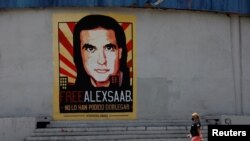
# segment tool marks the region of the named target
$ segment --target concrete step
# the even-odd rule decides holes
[[[74,123],[99,123],[97,124],[102,123],[110,123],[108,124],[115,123],[142,123],[149,122],[153,123],[162,122],[168,122],[166,123],[170,122],[174,123],[183,122],[190,123],[191,121],[192,120],[182,119],[171,119],[157,120],[153,120],[149,119],[151,120],[73,120],[69,121],[65,120],[55,121],[51,121],[51,123],[67,123],[65,122]]]
[[[135,140],[140,139],[165,139],[163,140],[169,139],[173,139],[180,138],[184,139],[188,138],[186,137],[189,132],[188,130],[181,130],[177,129],[167,130],[147,130],[129,131],[109,130],[103,131],[99,130],[95,131],[91,130],[91,131],[81,128],[50,128],[46,129],[38,129],[32,134],[33,135],[25,140],[29,141],[33,141],[46,140],[50,141],[57,140],[63,140],[61,141],[68,140],[84,140],[82,139],[91,140],[99,140],[99,138],[102,138],[108,140],[120,140],[131,139]],[[207,138],[207,130],[202,130],[202,131],[204,138]]]
[[[163,120],[151,121],[144,120],[142,121],[51,121],[49,125],[45,128],[40,128],[36,129],[31,136],[26,138],[26,141],[88,141],[86,140],[97,141],[101,140],[104,141],[132,141],[130,140],[139,141],[164,141],[186,141],[191,140],[186,136],[189,132],[190,128],[190,124],[185,121],[182,121],[178,123],[174,123],[170,120],[166,120],[162,121]],[[202,132],[205,139],[207,138],[207,127],[205,124],[202,128]]]
[[[184,128],[180,128],[160,127],[83,127],[81,128],[45,128],[35,129],[35,133],[40,133],[45,132],[43,133],[54,132],[108,132],[121,131],[125,132],[123,131],[160,131],[177,132],[188,132],[189,130]],[[207,129],[203,128],[205,129],[202,129],[202,132],[207,132]]]
[[[66,139],[60,140],[42,140],[38,139],[40,140],[34,139],[36,140],[29,140],[32,141],[189,141],[192,139],[186,138],[167,138],[159,139],[152,138],[148,139],[96,139],[92,140],[88,139],[83,139],[75,140],[77,139],[64,140]],[[208,141],[208,139],[207,138],[203,138],[203,141]]]
[[[124,121],[53,121],[47,126],[50,127],[60,127],[77,126],[113,126],[139,126],[143,125],[148,126],[154,126],[171,125],[177,125],[175,126],[183,125],[188,126],[192,123],[190,121],[186,120],[135,120],[128,120]],[[205,125],[205,123],[203,124],[202,122],[202,125]]]
[[[82,126],[78,125],[80,126],[70,126],[54,127],[42,128],[36,129],[36,131],[40,131],[47,130],[47,131],[60,130],[64,129],[65,130],[70,130],[76,128],[78,128],[75,130],[88,131],[117,131],[115,130],[124,131],[131,131],[144,130],[190,130],[190,126],[135,126],[137,125],[131,126],[115,126],[111,127],[99,126]],[[208,127],[206,126],[202,126],[202,130],[207,130]]]
[[[187,140],[189,138],[182,136],[177,137],[176,134],[170,135],[172,134],[166,134],[168,135],[162,134],[150,135],[152,134],[146,135],[146,134],[144,135],[111,135],[113,136],[107,135],[101,135],[95,136],[97,135],[89,136],[45,136],[39,137],[41,136],[35,137],[37,136],[31,137],[29,137],[25,140],[28,141],[77,141],[81,140],[82,141],[93,140],[97,141],[98,140],[110,140],[108,141],[117,140],[129,140],[146,139],[179,139],[183,139]]]
[[[71,130],[63,130],[55,132],[36,132],[32,133],[32,136],[65,136],[69,135],[74,136],[80,135],[78,136],[98,135],[143,135],[148,134],[146,135],[152,134],[156,135],[161,134],[167,135],[168,134],[178,134],[178,138],[182,133],[185,138],[188,133],[188,131],[186,130],[165,130],[167,131],[161,130],[143,131],[95,131],[91,132],[81,131],[74,131],[74,129]],[[207,133],[207,131],[202,131],[205,136]]]

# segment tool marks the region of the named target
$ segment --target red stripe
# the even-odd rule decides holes
[[[123,30],[127,30],[125,29],[131,24],[129,23],[122,23],[122,25],[121,25],[123,29]]]
[[[59,57],[62,62],[63,62],[69,67],[76,72],[76,68],[74,64],[73,64],[66,58],[61,54],[59,54]]]
[[[76,77],[67,71],[60,67],[60,74],[61,74],[65,75],[69,77],[76,78]]]
[[[133,78],[133,72],[130,72],[130,78]]]
[[[67,22],[67,24],[73,35],[74,28],[76,24],[75,22]]]
[[[63,44],[63,46],[67,49],[69,53],[73,56],[73,48],[69,41],[68,40],[60,29],[58,29],[58,32],[59,36],[58,34],[59,38],[59,42]]]
[[[132,39],[130,40],[129,41],[126,46],[127,46],[127,51],[133,50],[132,49],[133,45],[133,40]]]
[[[132,60],[129,60],[127,64],[128,64],[128,67],[132,67],[133,63]]]

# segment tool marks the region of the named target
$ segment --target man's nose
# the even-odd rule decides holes
[[[98,61],[97,59],[98,64],[102,65],[106,64],[106,56],[104,52],[104,49],[102,52],[101,50],[98,54]]]

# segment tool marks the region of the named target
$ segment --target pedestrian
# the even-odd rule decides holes
[[[201,132],[201,128],[200,117],[198,113],[197,112],[193,112],[195,113],[192,113],[192,119],[191,117],[192,121],[192,124],[190,130],[190,134],[188,134],[188,136],[191,140],[192,141],[203,141],[203,137]]]

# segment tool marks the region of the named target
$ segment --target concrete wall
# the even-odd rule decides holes
[[[52,66],[53,68],[52,55],[52,31],[51,11],[45,10],[38,10],[30,9],[28,10],[11,10],[1,11],[0,18],[0,88],[0,98],[1,100],[0,105],[2,108],[0,116],[35,116],[44,114],[47,115],[52,115],[52,103],[53,73]]]
[[[230,18],[225,15],[219,15],[211,13],[189,12],[178,12],[174,11],[168,12],[152,12],[146,13],[145,18],[148,22],[139,23],[144,20],[138,17],[138,26],[137,31],[141,31],[144,35],[138,34],[138,54],[139,104],[139,111],[142,117],[159,118],[165,118],[169,116],[174,116],[172,117],[188,115],[195,110],[203,114],[222,113],[234,113],[234,103],[233,80],[230,39]],[[218,108],[218,103],[222,103],[222,99],[224,104]],[[153,17],[153,20],[148,20]]]
[[[22,117],[18,118],[18,117],[13,118],[9,117],[10,118],[0,118],[0,135],[1,141],[23,141],[25,138],[26,137],[31,135],[34,130],[36,126],[35,121],[36,123],[36,119],[32,117]]]
[[[241,38],[242,56],[242,89],[243,99],[242,97],[243,105],[243,113],[249,115],[250,115],[249,105],[250,97],[250,60],[250,41],[249,43],[250,35],[250,18],[248,17],[243,17],[241,20]]]
[[[234,116],[230,115],[221,115],[220,119],[221,123],[219,124],[224,124],[229,125],[227,124],[238,125],[249,125],[250,121],[250,116],[240,116],[232,115]]]
[[[94,13],[100,13],[111,12],[135,15],[137,18],[136,37],[137,35],[137,62],[138,68],[137,72],[138,86],[138,119],[151,119],[184,118],[189,117],[193,111],[199,112],[203,115],[230,114],[250,115],[249,91],[250,79],[249,81],[250,71],[249,57],[250,51],[250,30],[249,17],[240,17],[236,15],[229,16],[222,14],[188,11],[162,10],[143,9],[109,8],[65,8],[63,9],[57,8],[55,9],[32,9],[4,10],[0,11],[0,102],[1,111],[0,116],[31,116],[52,115],[53,97],[53,67],[52,44],[52,14],[55,12],[64,12],[77,13],[81,12]]]

